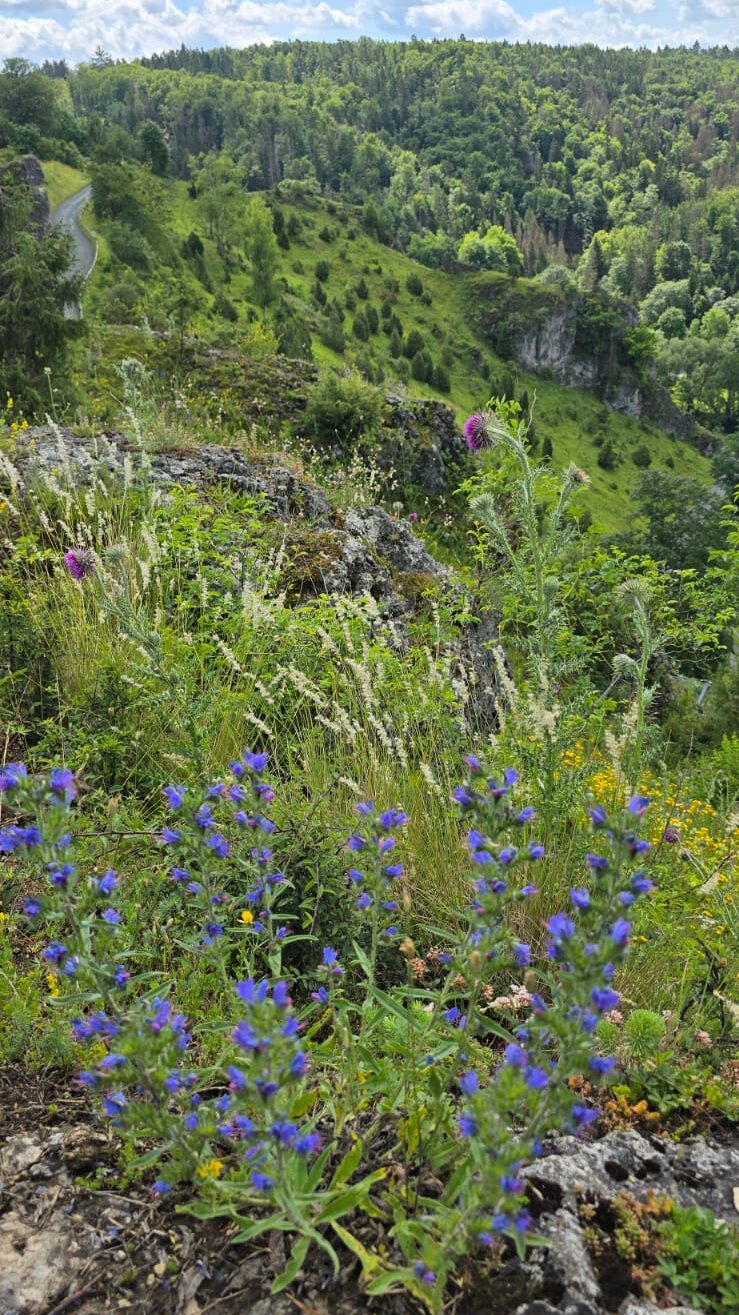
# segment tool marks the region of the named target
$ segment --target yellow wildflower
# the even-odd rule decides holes
[[[215,1158],[198,1166],[195,1173],[203,1180],[210,1178],[217,1179],[222,1175],[224,1167],[223,1162]]]
[[[243,910],[240,916],[241,920],[244,924],[248,926],[253,924],[254,920],[254,916],[250,910]]]

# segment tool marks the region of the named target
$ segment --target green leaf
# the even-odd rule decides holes
[[[289,1260],[281,1274],[277,1276],[272,1285],[271,1292],[276,1294],[282,1291],[293,1282],[302,1267],[311,1242],[310,1237],[303,1236],[293,1246]]]
[[[358,1139],[344,1156],[333,1175],[330,1186],[333,1189],[347,1182],[351,1177],[360,1163],[363,1149],[361,1140]]]
[[[318,1217],[317,1223],[332,1222],[343,1214],[348,1214],[364,1203],[372,1186],[386,1176],[387,1170],[383,1168],[377,1170],[335,1197],[325,1206]]]
[[[378,1257],[369,1252],[359,1240],[350,1232],[336,1221],[332,1221],[333,1230],[348,1249],[359,1259],[362,1266],[363,1274],[371,1279],[382,1270],[382,1264]]]

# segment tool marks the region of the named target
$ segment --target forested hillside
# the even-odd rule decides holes
[[[622,365],[648,370],[704,425],[730,433],[736,428],[739,391],[738,303],[739,257],[738,98],[735,55],[729,50],[637,52],[486,44],[462,40],[388,45],[365,40],[327,45],[300,42],[236,51],[183,51],[116,65],[102,52],[72,73],[61,61],[35,72],[21,60],[9,60],[0,82],[0,144],[80,165],[83,155],[93,163],[97,212],[117,222],[111,251],[120,268],[146,273],[146,210],[158,195],[136,171],[188,180],[191,196],[200,198],[200,223],[224,255],[244,243],[244,193],[331,197],[356,208],[362,231],[430,268],[498,271],[511,278],[526,274],[571,302],[584,295],[595,300],[578,306],[577,342],[608,358],[587,381],[607,384]],[[498,316],[493,345],[501,355],[517,355],[507,316]],[[518,330],[536,304],[519,305]]]

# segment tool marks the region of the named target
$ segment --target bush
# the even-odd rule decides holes
[[[305,414],[306,429],[320,442],[349,450],[361,435],[373,432],[376,428],[380,418],[381,398],[379,392],[368,385],[356,375],[341,376],[331,372],[324,376],[311,392]]]
[[[603,444],[597,456],[597,463],[600,468],[607,471],[614,470],[618,462],[618,454],[612,441],[609,437]]]
[[[414,272],[413,272],[407,276],[406,287],[408,291],[412,295],[420,297],[424,292],[423,284],[419,276]]]
[[[370,335],[367,320],[363,312],[360,312],[354,319],[352,325],[352,331],[354,336],[360,341],[367,341]]]
[[[409,333],[404,346],[404,354],[408,359],[412,359],[416,355],[424,350],[426,345],[423,337],[418,330],[414,329]]]
[[[215,295],[213,310],[221,318],[233,323],[238,320],[238,312],[236,308],[221,291]]]
[[[441,392],[448,393],[451,387],[451,382],[449,374],[446,368],[440,364],[434,365],[431,377],[431,382],[436,389]]]
[[[330,274],[330,266],[328,262],[322,260],[317,263],[315,269],[315,279],[321,283],[327,282]]]
[[[319,230],[318,235],[319,239],[329,244],[332,240],[332,232],[326,225]]]
[[[652,457],[646,445],[642,444],[635,449],[632,454],[632,461],[634,465],[640,468],[648,468],[652,462]]]
[[[369,293],[368,287],[363,277],[362,277],[355,286],[356,295],[362,300],[367,300]]]

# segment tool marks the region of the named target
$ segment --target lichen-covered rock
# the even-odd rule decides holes
[[[8,177],[15,183],[19,183],[29,189],[32,201],[32,207],[30,217],[30,225],[34,234],[39,237],[43,234],[49,223],[50,210],[42,166],[37,157],[31,154],[26,154],[0,169],[0,186],[2,186],[3,176]]]

